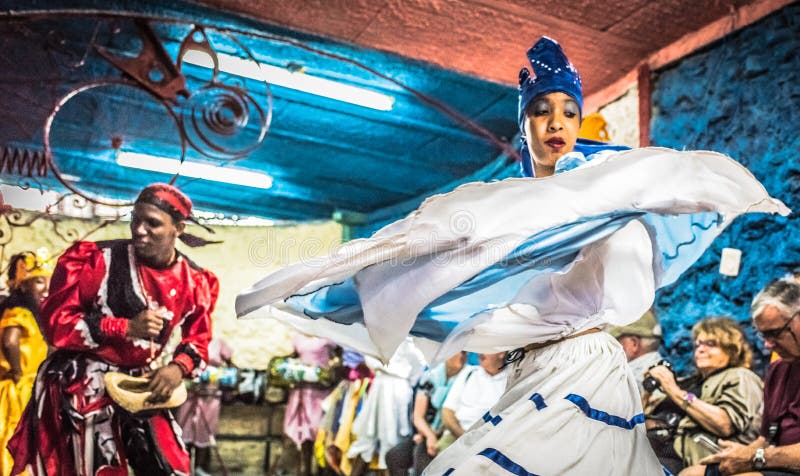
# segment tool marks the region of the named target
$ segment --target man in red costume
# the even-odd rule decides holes
[[[132,240],[76,243],[60,257],[52,278],[49,298],[41,306],[41,324],[48,341],[56,350],[40,367],[32,398],[8,447],[15,459],[14,475],[28,468],[32,475],[89,476],[128,475],[128,464],[139,475],[190,474],[189,455],[175,431],[177,426],[167,410],[151,410],[144,416],[131,414],[114,405],[105,390],[103,375],[110,371],[149,376],[150,403],[165,401],[184,378],[200,372],[208,356],[207,346],[211,338],[211,315],[218,296],[218,281],[212,273],[199,267],[175,249],[175,240],[183,234],[186,220],[191,218],[191,201],[173,186],[155,183],[142,190],[136,201],[131,222]],[[151,372],[148,364],[159,355],[174,329],[180,325],[182,339],[168,364]]]

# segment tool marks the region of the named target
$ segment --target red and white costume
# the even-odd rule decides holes
[[[59,260],[51,281],[50,293],[41,310],[41,324],[48,341],[56,350],[40,367],[33,396],[9,445],[15,460],[14,474],[28,467],[33,475],[128,475],[128,464],[139,474],[189,474],[189,457],[180,439],[180,431],[168,411],[159,411],[144,417],[131,415],[115,406],[105,392],[102,375],[109,370],[137,374],[147,371],[151,353],[151,341],[126,337],[129,319],[147,308],[166,307],[169,312],[162,331],[153,344],[157,357],[175,328],[180,327],[182,338],[171,360],[183,368],[185,376],[199,373],[208,358],[208,344],[211,338],[211,315],[218,296],[218,281],[212,273],[201,268],[179,253],[175,262],[166,268],[153,268],[137,262],[129,239],[104,242],[79,242],[66,251]]]

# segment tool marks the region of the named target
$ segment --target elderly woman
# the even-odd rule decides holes
[[[47,295],[52,268],[43,250],[38,253],[26,252],[15,255],[11,258],[8,273],[8,283],[11,293],[0,306],[0,331],[2,354],[0,354],[0,476],[10,476],[13,463],[12,457],[5,446],[13,434],[21,415],[30,397],[38,368],[47,356],[48,347],[37,323],[40,304]]]
[[[482,353],[509,351],[507,390],[496,404],[425,469],[425,475],[589,474],[596,475],[661,475],[665,474],[647,440],[637,384],[617,340],[598,330],[608,324],[627,325],[652,306],[655,290],[675,281],[738,213],[756,211],[788,213],[746,170],[722,154],[649,149],[614,153],[616,148],[577,139],[582,113],[582,90],[579,76],[557,42],[543,37],[527,53],[533,71],[521,70],[518,121],[526,142],[522,162],[527,178],[464,185],[447,194],[431,197],[405,218],[384,227],[369,239],[350,242],[322,261],[295,264],[264,279],[237,297],[237,313],[276,317],[304,331],[324,336],[386,359],[409,333],[433,364],[461,349]]]
[[[761,420],[761,409],[763,402],[763,381],[750,370],[752,363],[752,354],[745,335],[734,320],[724,317],[707,318],[696,324],[692,332],[695,345],[694,360],[700,379],[701,393],[697,395],[680,387],[676,382],[674,374],[664,366],[656,366],[648,372],[659,384],[666,396],[681,407],[687,413],[678,426],[678,435],[674,442],[674,448],[688,466],[715,452],[713,448],[719,438],[735,441],[746,444],[758,437]],[[703,474],[704,469],[693,468],[680,473],[684,475]]]

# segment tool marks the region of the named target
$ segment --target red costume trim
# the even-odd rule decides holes
[[[128,332],[129,320],[125,318],[105,317],[100,320],[100,329],[103,336],[110,338],[125,338]]]

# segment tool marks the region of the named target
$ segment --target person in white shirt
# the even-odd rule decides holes
[[[481,419],[494,404],[500,399],[506,388],[507,373],[503,369],[506,352],[491,354],[479,354],[480,366],[466,369],[460,373],[453,385],[443,405],[442,416],[444,428],[453,436],[450,442],[459,437],[477,421]]]

